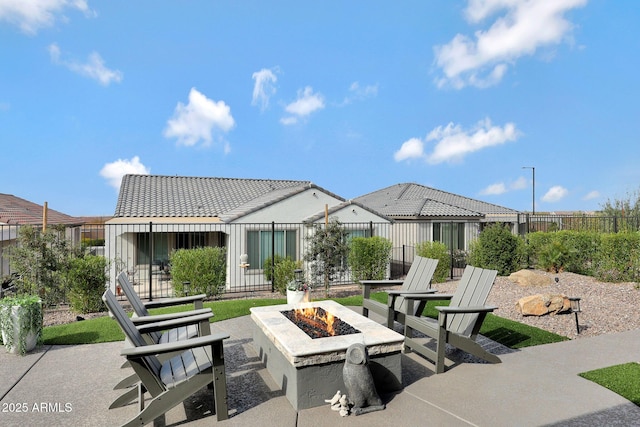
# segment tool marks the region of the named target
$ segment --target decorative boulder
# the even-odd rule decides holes
[[[519,285],[524,287],[535,286],[547,286],[553,284],[554,279],[548,275],[544,273],[531,270],[524,269],[513,273],[509,275],[509,280]]]
[[[516,304],[516,309],[524,316],[542,316],[548,314],[555,314],[559,313],[570,312],[571,310],[570,300],[567,296],[560,294],[539,294],[521,298]]]

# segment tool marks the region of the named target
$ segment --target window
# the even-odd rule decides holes
[[[153,233],[153,255],[151,258],[154,263],[158,263],[159,261],[168,260],[169,256],[168,238],[167,233]],[[149,264],[150,258],[150,248],[149,233],[137,233],[137,264]]]
[[[248,262],[251,269],[261,269],[266,259],[271,257],[273,249],[275,254],[284,257],[289,257],[293,260],[297,260],[297,234],[296,230],[280,230],[273,232],[270,230],[252,230],[247,232],[247,248]]]
[[[448,223],[433,223],[433,240],[441,242],[445,244],[449,250],[465,250],[465,223],[458,223],[450,222]]]

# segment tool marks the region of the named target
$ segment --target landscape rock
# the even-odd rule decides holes
[[[548,314],[553,314],[569,312],[571,311],[570,299],[566,296],[561,294],[536,294],[519,299],[516,304],[516,309],[524,316],[542,316]]]
[[[521,286],[526,287],[541,287],[548,286],[554,283],[554,278],[539,271],[524,269],[513,273],[509,275],[509,280]]]

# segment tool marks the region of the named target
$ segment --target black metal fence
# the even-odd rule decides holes
[[[265,262],[273,258],[273,254],[290,257],[295,260],[302,260],[313,228],[310,224],[290,223],[227,224],[223,223],[155,223],[141,223],[103,224],[86,224],[66,233],[73,244],[79,245],[90,253],[104,256],[110,261],[109,280],[114,285],[117,273],[125,270],[143,298],[155,298],[173,295],[169,261],[171,252],[177,249],[207,246],[218,246],[227,248],[227,293],[240,293],[272,290],[272,284],[265,274]],[[342,224],[352,236],[380,236],[388,238],[397,245],[392,250],[390,278],[399,278],[406,274],[415,256],[415,247],[419,242],[434,240],[424,222],[413,228],[404,224],[371,222]],[[605,233],[640,230],[640,218],[610,217],[590,215],[528,215],[525,232],[571,230],[600,232]],[[12,272],[8,252],[11,245],[15,245],[19,229],[19,225],[0,225],[0,278],[8,278]],[[464,252],[454,248],[451,252],[452,263],[451,278],[460,277],[465,266]],[[336,286],[353,284],[352,274],[348,271],[333,281]],[[472,239],[471,226],[465,240]]]
[[[596,232],[601,233],[635,232],[640,231],[640,217],[634,216],[606,216],[589,214],[577,215],[533,215],[527,214],[527,232],[551,232],[564,230]]]

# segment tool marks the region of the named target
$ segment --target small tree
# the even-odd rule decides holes
[[[184,293],[184,282],[190,282],[190,291],[196,294],[203,293],[210,297],[214,297],[223,292],[226,284],[226,252],[225,248],[217,247],[202,247],[193,249],[180,249],[172,253],[170,258],[171,266],[172,283],[175,293],[179,295]]]
[[[391,257],[392,244],[390,240],[379,236],[371,237],[355,237],[350,241],[349,246],[348,264],[354,279],[359,282],[361,280],[384,280]]]
[[[331,219],[326,226],[318,225],[314,225],[313,233],[309,238],[307,250],[304,256],[304,260],[310,263],[310,273],[312,282],[315,284],[323,283],[325,290],[325,296],[328,297],[330,285],[336,276],[346,271],[347,265],[346,261],[349,250],[347,239],[348,233],[340,222],[336,219]]]
[[[24,225],[19,228],[17,245],[12,247],[9,253],[12,269],[17,274],[16,285],[16,292],[20,294],[38,295],[46,306],[62,302],[65,297],[65,277],[71,259],[79,254],[66,238],[64,226],[51,226],[44,232],[30,225]]]

